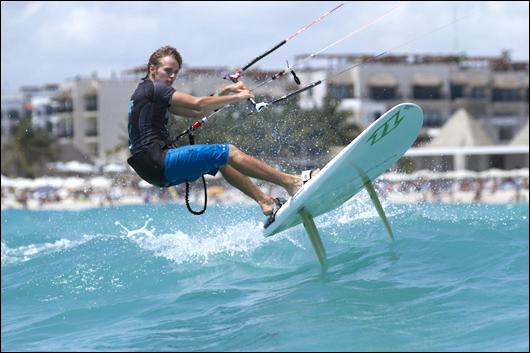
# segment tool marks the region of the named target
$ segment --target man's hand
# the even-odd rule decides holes
[[[218,95],[227,95],[231,94],[236,95],[239,99],[244,100],[255,97],[254,95],[242,81],[240,81],[235,83],[227,85],[220,91]]]

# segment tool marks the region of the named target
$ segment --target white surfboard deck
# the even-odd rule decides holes
[[[310,180],[292,197],[285,203],[277,213],[274,221],[268,228],[264,229],[264,236],[271,236],[297,225],[302,222],[301,212],[313,218],[333,210],[351,198],[365,187],[366,183],[374,179],[389,169],[411,146],[420,132],[423,122],[423,111],[418,105],[411,103],[402,103],[389,110],[367,128],[335,157],[314,177]]]

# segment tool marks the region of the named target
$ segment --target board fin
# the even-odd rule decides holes
[[[382,220],[391,240],[394,240],[394,236],[389,222],[374,187],[370,179],[362,169],[355,165],[352,165],[361,177],[363,181],[364,187],[367,191],[381,219]]]
[[[369,180],[365,182],[364,186],[368,193],[379,215],[382,220],[389,235],[392,241],[393,239],[394,241],[394,236],[389,222],[387,218],[384,210],[381,204],[372,182]]]
[[[326,267],[326,251],[322,242],[317,228],[314,222],[313,218],[305,208],[303,208],[298,212],[302,220],[302,222],[310,239],[317,256],[320,262],[322,267]]]

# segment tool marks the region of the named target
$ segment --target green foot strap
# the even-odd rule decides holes
[[[322,266],[324,267],[326,263],[326,251],[322,242],[317,228],[311,215],[303,208],[299,211],[299,215],[301,216],[303,224],[310,239],[319,260]]]

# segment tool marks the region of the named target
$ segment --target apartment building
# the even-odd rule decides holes
[[[38,117],[39,125],[45,127],[57,137],[62,145],[75,149],[93,161],[110,162],[123,162],[128,151],[120,147],[127,146],[128,134],[127,130],[128,102],[139,81],[145,74],[145,66],[126,70],[120,79],[77,78],[60,83],[52,94],[45,97],[34,98],[35,104],[32,111],[33,116]],[[180,74],[174,88],[195,95],[209,95],[214,90],[231,82],[221,79],[230,71],[225,68],[185,68]],[[263,96],[279,96],[285,93],[292,85],[289,81],[282,78],[272,87],[256,91]],[[245,81],[249,86],[254,85],[277,72],[253,71],[246,74]]]
[[[342,99],[341,108],[351,110],[350,121],[367,126],[391,107],[405,101],[417,103],[423,108],[425,115],[423,134],[425,138],[437,136],[443,124],[459,109],[463,108],[481,123],[495,144],[507,144],[528,121],[528,62],[516,63],[504,57],[491,57],[465,58],[450,56],[393,55],[375,59],[368,55],[320,55],[308,63],[312,66],[301,67],[296,71],[303,85],[322,79],[330,78],[323,84],[300,94],[300,107],[307,109],[320,106],[327,94]],[[96,77],[71,79],[61,83],[40,88],[28,88],[16,94],[2,94],[2,136],[9,135],[15,121],[24,115],[32,116],[34,124],[46,128],[59,139],[64,148],[75,150],[92,161],[111,162],[123,162],[127,149],[117,150],[127,145],[127,103],[138,83],[145,74],[145,66],[125,70],[120,78],[100,79]],[[229,82],[222,78],[232,71],[227,68],[216,68],[184,67],[175,83],[176,89],[195,95],[209,95],[216,89]],[[281,96],[298,88],[289,75],[281,77],[272,84],[256,89],[255,94],[264,98]],[[251,88],[280,71],[254,70],[245,73],[245,82]],[[329,77],[352,64],[356,67],[338,76]]]
[[[450,56],[408,55],[383,57],[376,60],[370,55],[319,55],[319,60],[297,72],[304,82],[308,83],[328,77],[346,67],[358,65],[351,70],[330,79],[325,84],[303,93],[300,102],[301,106],[307,108],[320,105],[326,94],[342,99],[342,108],[352,111],[351,121],[365,125],[369,124],[394,105],[406,101],[418,104],[423,108],[425,116],[424,133],[435,137],[438,130],[460,107],[482,122],[486,130],[496,144],[507,144],[528,121],[528,87],[529,77],[528,62],[512,62],[506,57],[487,57],[465,58]]]
[[[24,113],[24,95],[21,91],[15,92],[6,92],[2,91],[1,106],[1,130],[2,144],[6,137],[12,135],[13,130],[16,126],[17,122],[23,117]]]

